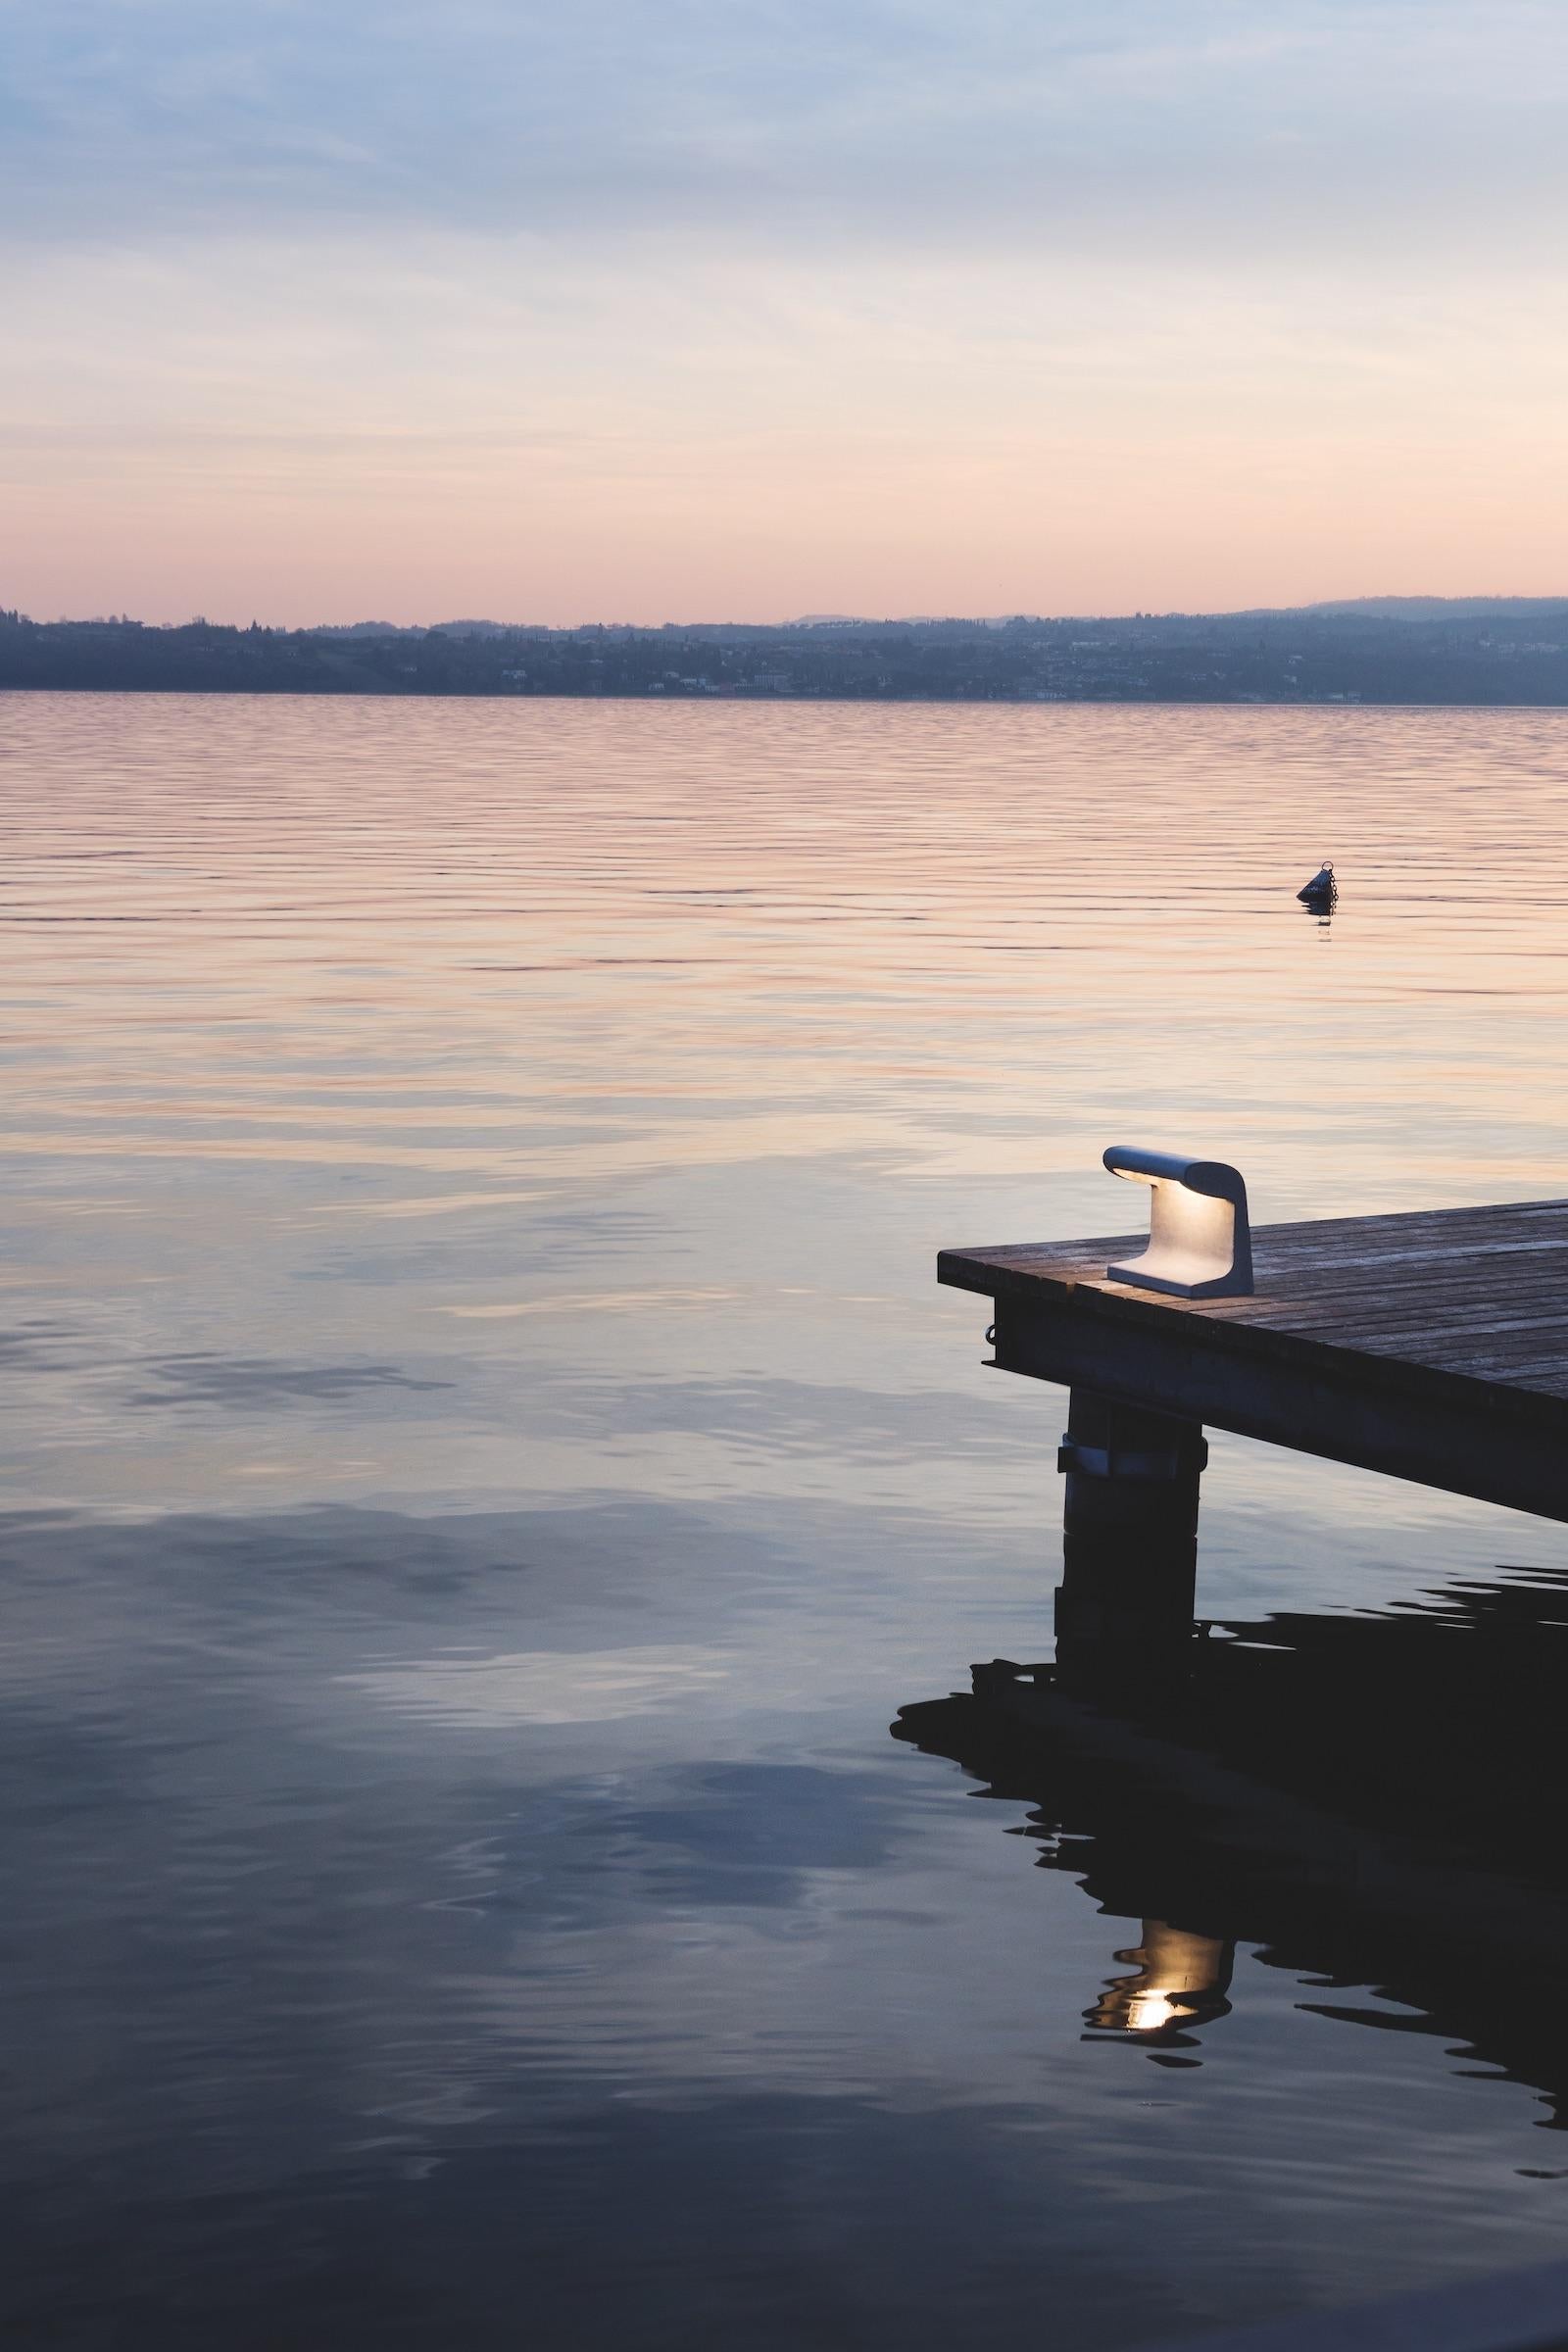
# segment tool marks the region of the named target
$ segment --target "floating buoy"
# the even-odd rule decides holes
[[[1318,872],[1297,895],[1299,902],[1310,906],[1330,906],[1337,898],[1338,894],[1332,862],[1325,860]]]

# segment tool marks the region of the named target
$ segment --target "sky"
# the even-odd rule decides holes
[[[152,620],[771,620],[803,612],[1075,612],[1216,609],[1369,593],[1568,593],[1568,301],[1560,256],[1568,210],[1568,6],[1549,0],[0,0],[0,601],[41,616],[126,611]]]

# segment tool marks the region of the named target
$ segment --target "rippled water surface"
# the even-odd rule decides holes
[[[1107,1141],[1165,1143],[1238,1160],[1259,1220],[1567,1193],[1568,715],[1553,712],[536,705],[35,696],[0,699],[6,991],[4,1857],[8,1887],[0,2012],[11,2082],[0,2157],[13,2244],[0,2308],[19,2340],[65,2346],[936,2346],[1004,2325],[1086,2352],[1545,2257],[1565,2242],[1567,2057],[1497,1953],[1447,1971],[1440,1911],[1291,1923],[1179,1812],[1154,1840],[1070,1757],[1035,1785],[949,1739],[889,1739],[894,1711],[965,1685],[970,1658],[1046,1652],[1057,1559],[1056,1394],[981,1374],[983,1305],[934,1287],[937,1247],[1103,1231],[1125,1200],[1098,1170]],[[1220,1438],[1205,1484],[1200,1607],[1296,1657],[1305,1754],[1428,1654],[1484,1668],[1497,1624],[1548,1642],[1562,1626],[1563,1535],[1547,1526]],[[1215,1999],[1152,2034],[1126,1991],[1153,1923],[1212,1946]],[[1543,1858],[1491,1848],[1506,1787],[1467,1824],[1470,1912],[1556,1901]],[[1292,896],[1326,854],[1345,893],[1326,923]],[[1395,1825],[1427,1839],[1418,1756]]]

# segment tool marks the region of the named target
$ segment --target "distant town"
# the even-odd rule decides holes
[[[47,622],[0,610],[0,689],[662,699],[1459,705],[1568,706],[1568,599],[1383,598],[1219,614],[1143,613],[1115,617],[874,620],[825,614],[768,627],[735,624],[550,627],[473,619],[406,628],[371,620],[293,630],[210,624],[149,625],[126,616]]]

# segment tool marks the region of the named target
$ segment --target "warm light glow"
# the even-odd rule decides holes
[[[1134,1975],[1111,1980],[1089,2014],[1089,2021],[1101,2029],[1154,2035],[1181,2022],[1223,2014],[1232,1961],[1232,1947],[1220,1939],[1178,1929],[1156,1919],[1144,1920],[1140,1944],[1117,1952],[1114,1957],[1137,1967]]]
[[[1128,1997],[1125,2021],[1126,2030],[1136,2033],[1159,2031],[1182,2013],[1173,1997],[1174,1987],[1142,1986]]]
[[[1199,1195],[1172,1181],[1156,1181],[1152,1188],[1152,1241],[1148,1256],[1138,1261],[1140,1278],[1147,1282],[1152,1276],[1194,1287],[1229,1268],[1234,1254],[1235,1212],[1231,1202]]]

